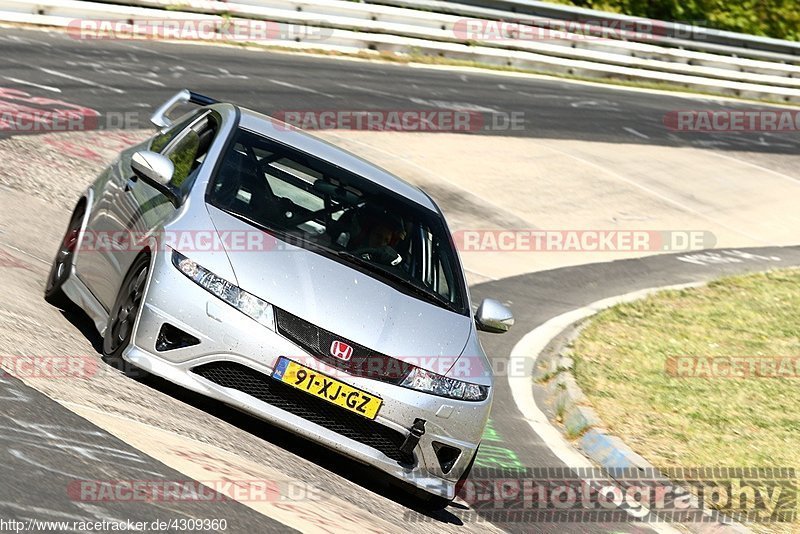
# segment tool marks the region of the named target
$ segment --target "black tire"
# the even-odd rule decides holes
[[[458,497],[467,481],[473,467],[479,451],[480,444],[479,444],[469,463],[456,484],[455,491],[456,498]]]
[[[72,268],[86,206],[81,205],[74,211],[55,257],[45,286],[44,297],[47,302],[62,309],[69,305],[70,301],[61,288],[67,279]]]
[[[122,358],[122,354],[130,343],[134,325],[139,313],[150,267],[150,255],[146,253],[137,257],[124,279],[122,283],[114,305],[111,311],[103,339],[103,360],[110,365],[118,369],[125,375],[132,378],[141,378],[147,376],[147,372],[136,367]]]

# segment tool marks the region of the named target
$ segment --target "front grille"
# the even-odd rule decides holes
[[[400,448],[406,437],[399,432],[292,387],[246,366],[228,361],[221,361],[201,365],[193,368],[192,372],[222,386],[238,390],[277,407],[379,451],[388,457],[404,465],[414,464],[414,458],[400,453]]]
[[[371,378],[394,384],[400,384],[410,371],[412,366],[400,360],[379,353],[361,345],[354,343],[314,325],[279,308],[275,308],[276,323],[278,332],[327,364],[352,375]],[[330,353],[331,344],[335,341],[341,341],[346,343],[354,349],[349,361],[344,361],[334,357]]]

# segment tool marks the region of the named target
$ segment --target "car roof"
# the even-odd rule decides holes
[[[383,169],[345,150],[322,139],[272,117],[244,108],[239,107],[241,114],[239,123],[240,127],[255,132],[340,167],[345,170],[369,180],[390,191],[439,214],[441,212],[429,196],[419,188],[403,180]]]

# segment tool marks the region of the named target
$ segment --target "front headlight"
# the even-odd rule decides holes
[[[414,366],[400,385],[409,388],[444,397],[469,401],[482,401],[486,399],[489,391],[489,387],[481,385],[464,382],[456,379],[446,377]]]
[[[207,270],[192,260],[173,250],[172,255],[172,263],[180,272],[211,293],[256,321],[274,331],[275,329],[274,311],[271,304],[251,294]]]

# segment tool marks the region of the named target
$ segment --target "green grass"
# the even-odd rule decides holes
[[[641,17],[663,20],[693,21],[699,25],[719,29],[797,41],[800,37],[800,12],[797,8],[796,0],[739,0],[735,2],[728,2],[716,0],[547,0],[554,3],[566,4]]]
[[[633,303],[620,305],[598,314],[575,341],[573,352],[576,379],[602,420],[612,432],[657,467],[800,467],[800,378],[735,378],[677,377],[665,371],[669,357],[744,357],[759,356],[800,358],[800,270],[782,270],[768,273],[725,278],[698,289],[664,292]]]

